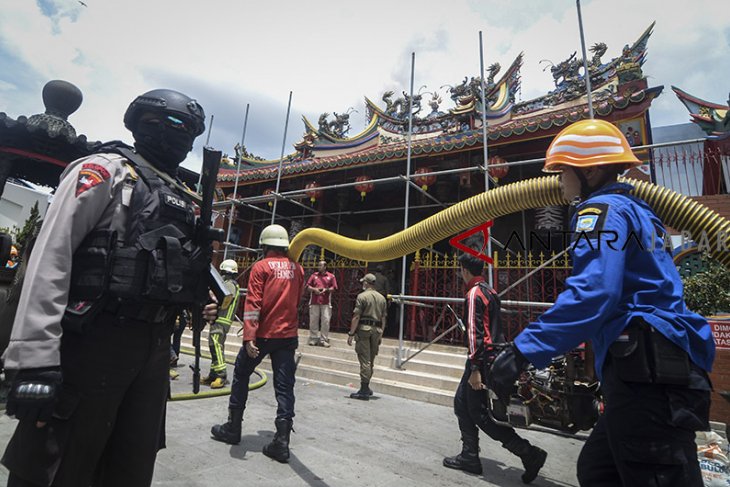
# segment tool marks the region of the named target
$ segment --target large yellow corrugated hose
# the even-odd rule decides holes
[[[530,209],[567,204],[560,189],[558,176],[548,176],[513,183],[480,194],[454,205],[394,235],[376,240],[364,241],[348,238],[322,229],[312,228],[303,230],[290,242],[289,255],[296,261],[308,245],[318,245],[346,258],[372,262],[386,261],[401,257],[485,222],[508,214]],[[730,269],[730,252],[722,250],[730,243],[730,222],[705,206],[669,189],[638,180],[621,178],[621,182],[626,182],[634,186],[632,194],[646,201],[655,211],[665,224],[673,228],[687,231],[696,236],[705,231],[710,243],[710,254]],[[718,234],[721,239],[718,246]]]

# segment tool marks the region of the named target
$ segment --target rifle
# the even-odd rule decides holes
[[[193,306],[192,319],[193,343],[195,354],[194,365],[190,366],[193,372],[193,393],[198,394],[200,387],[200,348],[201,332],[205,325],[202,315],[204,306],[209,302],[209,288],[216,296],[219,307],[227,307],[230,303],[232,296],[226,287],[221,276],[211,264],[212,256],[212,241],[223,241],[223,229],[212,228],[212,204],[222,153],[204,146],[203,163],[201,181],[201,192],[200,215],[197,221],[195,236],[195,244],[201,253],[198,257],[209,269],[207,279],[201,279],[201,285],[198,286],[196,300]]]

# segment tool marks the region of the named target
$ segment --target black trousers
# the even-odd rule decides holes
[[[128,321],[122,323],[113,315],[102,313],[83,334],[64,332],[61,343],[61,362],[64,382],[60,400],[52,419],[44,428],[38,429],[34,423],[20,421],[1,461],[11,472],[8,486],[103,487],[142,487],[151,485],[156,455],[164,440],[164,417],[169,388],[168,374],[171,326]]]
[[[705,372],[694,366],[691,375],[691,387],[633,383],[624,382],[618,378],[609,358],[604,368],[602,385],[605,401],[605,409],[585,444],[579,456],[577,470],[579,484],[584,487],[702,487],[703,483],[697,457],[694,431],[709,429],[710,383]]]
[[[295,351],[298,347],[298,336],[289,338],[273,339],[256,338],[256,345],[259,349],[259,355],[255,358],[249,357],[244,346],[240,349],[235,363],[234,374],[229,402],[229,409],[245,409],[249,391],[248,387],[250,377],[266,355],[270,355],[273,373],[274,389],[277,402],[277,414],[276,419],[291,419],[295,416],[294,409],[295,400],[294,391],[296,366],[295,357]]]
[[[478,429],[482,430],[491,438],[505,445],[521,438],[512,427],[505,426],[495,423],[486,412],[487,390],[476,391],[467,383],[471,372],[471,363],[467,360],[464,373],[457,389],[454,399],[454,411],[457,417],[460,430],[463,434],[473,436],[478,434]]]

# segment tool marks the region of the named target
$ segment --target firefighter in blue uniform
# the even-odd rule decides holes
[[[573,273],[552,308],[531,324],[495,360],[487,383],[504,397],[528,363],[545,368],[552,358],[591,339],[595,353],[595,364],[606,406],[578,458],[577,475],[581,486],[663,487],[667,486],[702,487],[693,432],[708,429],[711,385],[707,374],[713,363],[715,348],[711,330],[705,319],[686,308],[681,279],[666,246],[668,237],[659,218],[645,202],[628,194],[632,186],[617,182],[617,175],[628,167],[640,165],[622,134],[612,124],[599,120],[584,120],[571,125],[558,134],[548,149],[545,170],[559,173],[565,199],[578,201],[571,221]]]

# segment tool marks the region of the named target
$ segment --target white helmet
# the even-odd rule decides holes
[[[229,273],[233,274],[237,274],[238,272],[238,266],[236,261],[232,259],[227,259],[222,262],[219,267],[220,271]]]
[[[261,246],[268,246],[284,248],[289,248],[289,242],[288,233],[285,228],[279,225],[274,224],[268,226],[263,229],[260,235],[259,244]]]

